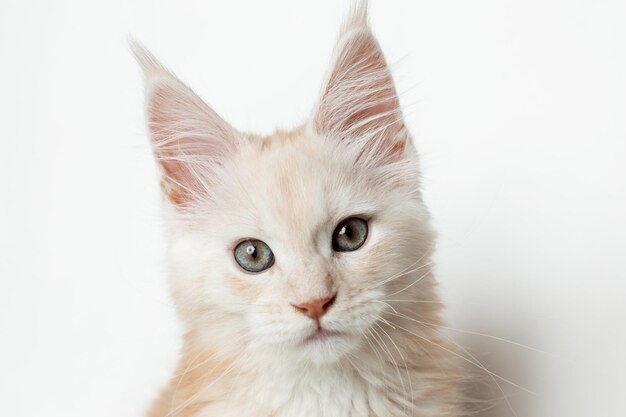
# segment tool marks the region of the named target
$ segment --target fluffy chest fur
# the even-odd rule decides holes
[[[293,367],[285,363],[282,368],[256,375],[250,378],[240,377],[239,381],[229,394],[227,399],[208,404],[198,412],[198,416],[262,416],[271,417],[346,416],[363,417],[379,415],[393,415],[385,390],[381,388],[382,381],[375,381],[371,384],[349,368],[329,369],[310,369]],[[380,413],[373,412],[377,409]]]
[[[391,340],[374,337],[352,355],[350,359],[331,364],[313,365],[276,352],[258,351],[239,352],[236,357],[222,356],[223,352],[207,350],[201,346],[202,342],[192,333],[187,335],[183,358],[176,374],[151,411],[150,417],[210,417],[214,416],[235,417],[424,417],[452,417],[460,415],[460,398],[456,382],[462,373],[453,353],[454,346],[427,332],[428,342],[408,344],[413,350],[395,349]],[[389,337],[396,337],[402,344],[403,334],[394,335],[390,328]]]
[[[433,400],[426,397],[423,388],[414,388],[412,395],[422,399],[421,404],[409,404],[403,397],[408,395],[399,380],[391,381],[384,375],[369,375],[370,381],[366,379],[349,367],[343,369],[314,372],[307,374],[297,370],[284,379],[276,379],[272,373],[259,378],[252,382],[263,386],[235,387],[228,399],[204,406],[196,415],[204,417],[217,416],[300,417],[337,417],[442,416],[453,416],[452,409],[449,404],[442,404],[441,398]],[[427,375],[412,375],[412,379],[427,382]],[[397,371],[391,368],[379,371],[392,373]]]

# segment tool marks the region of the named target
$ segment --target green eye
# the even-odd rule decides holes
[[[360,248],[366,240],[368,233],[368,225],[366,221],[356,217],[352,217],[341,222],[334,230],[332,240],[332,246],[335,251],[343,252],[354,251]]]
[[[242,242],[237,245],[234,251],[234,257],[238,264],[246,271],[256,273],[261,272],[271,267],[274,262],[274,256],[269,246],[265,242],[254,239],[250,239]]]

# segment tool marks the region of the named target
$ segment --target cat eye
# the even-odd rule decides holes
[[[238,244],[234,251],[234,256],[237,263],[245,270],[249,272],[256,273],[261,272],[271,267],[274,262],[274,255],[270,248],[265,242],[254,239],[248,239]]]
[[[367,238],[368,232],[368,225],[366,221],[360,218],[352,217],[342,221],[334,230],[332,240],[332,246],[335,251],[342,252],[354,251],[358,249],[363,245]]]

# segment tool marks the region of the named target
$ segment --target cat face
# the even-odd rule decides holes
[[[417,165],[408,133],[404,127],[393,82],[379,46],[362,17],[356,16],[344,27],[319,101],[309,121],[298,129],[263,137],[237,132],[145,51],[138,51],[138,58],[147,72],[148,116],[154,151],[160,165],[171,239],[170,256],[174,295],[179,311],[192,330],[243,348],[267,350],[319,363],[332,362],[361,346],[396,294],[405,295],[407,284],[418,282],[410,292],[423,288],[412,272],[429,255],[432,239],[418,189]]]
[[[220,196],[209,212],[198,213],[194,226],[178,237],[179,250],[175,253],[177,283],[184,300],[193,299],[198,311],[211,310],[199,320],[214,320],[216,313],[225,323],[236,317],[246,322],[241,328],[258,343],[287,348],[294,354],[308,356],[318,361],[331,360],[356,347],[385,306],[385,297],[398,289],[396,281],[384,284],[384,280],[410,268],[412,263],[424,254],[428,232],[422,225],[425,214],[419,201],[411,198],[410,182],[390,185],[378,181],[385,173],[380,170],[355,166],[330,140],[302,133],[297,135],[275,135],[266,139],[248,138],[244,149],[224,170],[233,174],[216,185],[215,193]],[[240,243],[246,244],[251,239],[261,240],[271,251],[273,260],[267,269],[260,272],[248,272],[238,264],[235,251]],[[333,235],[345,219],[360,219],[367,228],[362,246],[351,252],[333,249]],[[305,314],[298,306],[320,300],[333,301],[319,314]],[[359,225],[352,225],[352,233],[357,234]]]

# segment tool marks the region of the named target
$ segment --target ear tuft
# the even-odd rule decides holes
[[[147,80],[153,77],[163,76],[170,77],[174,77],[174,75],[159,62],[153,54],[138,41],[131,37],[129,40],[129,46],[136,60],[143,72],[144,76]]]
[[[349,11],[342,25],[340,34],[340,38],[348,33],[353,30],[364,29],[369,28],[368,21],[368,0],[353,0],[350,6]]]

